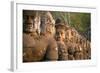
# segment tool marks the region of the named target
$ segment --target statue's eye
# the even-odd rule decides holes
[[[61,32],[61,35],[63,35],[63,32]]]

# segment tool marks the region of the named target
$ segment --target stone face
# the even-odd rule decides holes
[[[51,13],[47,11],[47,12],[42,13],[41,18],[41,33],[47,33],[48,32],[54,35],[55,33],[55,19],[54,21],[53,17]]]

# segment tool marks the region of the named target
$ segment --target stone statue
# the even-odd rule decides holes
[[[64,39],[65,41],[65,37],[66,25],[63,23],[56,23],[55,27],[56,29],[55,40],[56,38],[58,49],[58,60],[68,60],[68,50],[66,45],[65,44]]]

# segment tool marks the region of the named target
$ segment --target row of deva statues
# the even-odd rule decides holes
[[[73,27],[71,27],[67,24],[63,22],[62,21],[59,17],[55,20],[50,12],[48,11],[41,12],[37,11],[32,11],[24,10],[23,13],[23,62],[34,62],[51,61],[59,61],[76,60],[86,60],[91,59],[91,42],[88,40],[83,36],[79,34],[77,30]]]

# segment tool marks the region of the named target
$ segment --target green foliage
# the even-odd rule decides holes
[[[53,16],[53,17],[56,21],[57,18],[60,18],[62,22],[63,22],[69,25],[70,26],[75,28],[78,32],[89,40],[91,41],[91,36],[90,38],[91,34],[91,14],[90,13],[86,13],[74,12],[51,12]]]
[[[90,17],[91,18],[89,13],[70,13],[71,17],[70,15],[71,21],[71,25],[75,27],[78,31],[82,32],[86,32],[89,28],[90,30],[90,23],[91,25],[90,21]]]
[[[51,12],[55,20],[58,18],[59,18],[63,21],[61,22],[64,22],[69,25],[73,27],[80,32],[84,32],[83,33],[89,30],[87,29],[90,29],[91,25],[91,14],[90,13],[86,13],[72,12]]]

